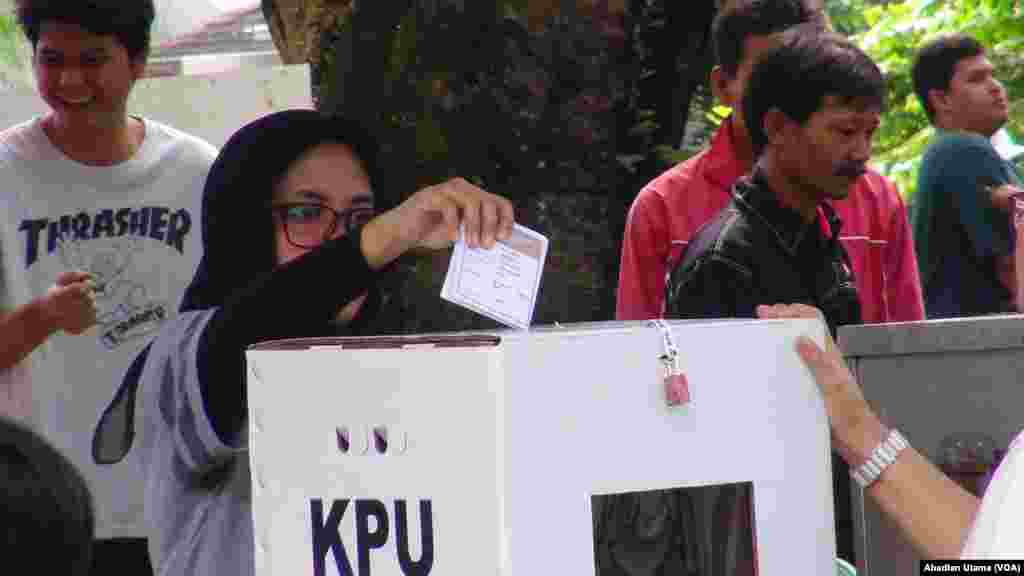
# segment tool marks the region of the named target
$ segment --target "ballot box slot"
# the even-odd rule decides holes
[[[436,336],[396,337],[383,336],[360,338],[356,337],[302,338],[260,343],[250,346],[248,350],[288,350],[299,351],[320,348],[333,348],[341,350],[427,348],[456,348],[495,347],[501,343],[501,337],[494,335],[472,335],[458,336],[450,335]]]

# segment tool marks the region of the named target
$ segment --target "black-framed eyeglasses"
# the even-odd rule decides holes
[[[315,248],[334,236],[341,224],[346,235],[351,234],[378,214],[372,206],[361,206],[342,211],[338,211],[328,206],[317,203],[286,203],[271,206],[271,209],[281,222],[288,242],[294,246],[301,248]]]

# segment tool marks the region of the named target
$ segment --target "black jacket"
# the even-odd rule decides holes
[[[797,212],[781,205],[763,177],[755,171],[753,175],[740,179],[734,186],[730,204],[699,230],[690,241],[686,251],[668,280],[666,299],[666,318],[700,318],[755,317],[758,304],[795,303],[810,304],[822,310],[833,336],[839,325],[861,323],[860,305],[848,257],[838,239],[841,222],[828,204],[820,204],[819,221],[805,224]],[[849,467],[833,453],[833,481],[838,555],[851,562],[855,562]]]
[[[860,306],[848,257],[838,239],[841,223],[829,205],[820,205],[828,232],[818,222],[804,223],[796,211],[782,206],[763,178],[757,172],[752,176],[744,177],[734,185],[732,201],[695,234],[667,283],[666,318],[704,318],[753,317],[758,304],[795,303],[809,304],[823,310],[833,336],[838,325],[860,323]]]

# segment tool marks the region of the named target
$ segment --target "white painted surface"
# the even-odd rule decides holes
[[[309,70],[307,65],[238,68],[213,74],[149,78],[140,80],[132,92],[129,103],[130,113],[146,116],[183,131],[203,138],[218,148],[239,128],[246,123],[274,111],[289,108],[312,108],[312,102]],[[5,103],[0,112],[0,128],[5,128],[49,111],[37,94],[31,80],[26,78],[10,85],[0,95]]]
[[[388,540],[368,555],[373,575],[399,575],[393,506],[401,498],[409,506],[411,558],[419,559],[418,500],[432,501],[434,562],[431,574],[594,574],[591,495],[753,480],[760,575],[833,574],[835,557],[829,435],[818,389],[794,352],[795,337],[805,332],[821,342],[824,326],[812,321],[672,323],[696,402],[681,408],[665,407],[661,377],[661,333],[652,328],[617,324],[525,332],[500,332],[501,344],[493,347],[344,349],[326,345],[306,350],[256,349],[247,352],[257,576],[313,573],[311,499],[322,499],[325,519],[333,499],[370,499],[382,502],[390,511]],[[359,448],[342,455],[337,446],[335,428],[346,427],[362,440],[377,425],[388,425],[405,439],[402,453],[380,455],[369,441],[352,441]],[[353,502],[337,529],[354,569],[358,558]],[[326,575],[337,574],[332,554],[326,554]]]

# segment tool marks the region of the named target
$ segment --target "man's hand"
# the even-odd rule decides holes
[[[361,241],[364,255],[372,268],[380,268],[412,248],[442,249],[449,246],[457,239],[459,227],[464,225],[465,241],[469,247],[491,248],[497,240],[507,239],[511,234],[514,221],[513,205],[506,199],[487,192],[460,178],[456,178],[418,191],[400,205],[370,221],[363,229]]]
[[[80,334],[96,323],[96,314],[95,299],[91,277],[89,273],[78,271],[61,272],[54,285],[50,287],[42,298],[42,308],[45,315],[55,329],[62,330],[70,334]]]
[[[1021,311],[1022,296],[1018,293],[1019,289],[1017,276],[1015,255],[1011,254],[996,256],[996,273],[1001,284],[1011,295],[1011,304],[1014,310]],[[1024,223],[1017,223],[1017,217],[1015,213],[1014,199],[1015,195],[1024,193],[1024,189],[1008,184],[998,186],[990,186],[986,188],[989,193],[991,202],[995,207],[1010,214],[1015,226],[1020,226]]]
[[[986,188],[990,195],[991,203],[997,208],[1012,213],[1014,207],[1012,204],[1012,197],[1016,194],[1024,193],[1024,189],[1009,184],[1005,184],[1000,186],[990,186]]]
[[[864,458],[881,441],[882,425],[867,403],[859,386],[846,365],[832,338],[826,333],[824,350],[807,337],[801,337],[797,343],[797,352],[812,374],[822,393],[837,449],[851,462]],[[822,313],[814,307],[801,304],[786,305],[758,306],[757,313],[760,318],[817,318],[824,321]]]

